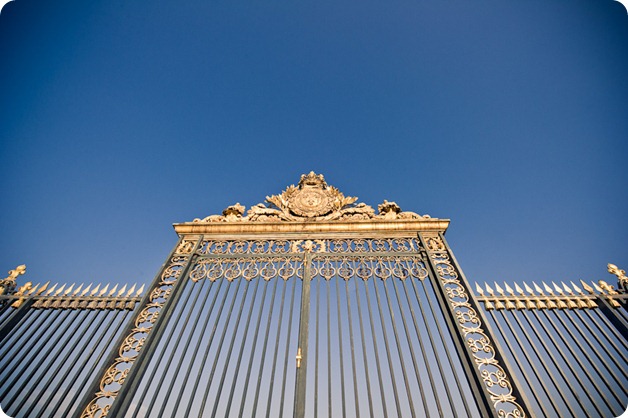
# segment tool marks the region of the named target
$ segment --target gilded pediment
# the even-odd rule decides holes
[[[289,186],[280,194],[266,197],[265,202],[257,204],[247,210],[243,205],[237,203],[224,209],[221,215],[211,215],[202,219],[198,218],[193,221],[197,223],[220,222],[280,222],[284,221],[293,222],[365,220],[378,219],[392,220],[397,219],[420,219],[431,218],[427,215],[421,216],[413,212],[404,211],[394,202],[385,201],[378,206],[378,212],[365,203],[356,203],[359,198],[346,196],[334,186],[328,185],[322,174],[317,174],[312,171],[308,174],[303,174],[298,184]]]

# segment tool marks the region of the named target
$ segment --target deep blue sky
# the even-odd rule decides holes
[[[31,281],[94,282],[150,282],[177,239],[170,225],[219,212],[237,201],[248,207],[298,181],[300,174],[313,170],[325,174],[328,183],[374,207],[384,199],[397,201],[403,209],[452,220],[447,237],[470,280],[545,280],[608,279],[607,261],[628,269],[628,16],[623,6],[613,0],[439,1],[320,1],[282,2],[17,0],[5,5],[0,15],[0,190],[2,194],[0,273],[26,262]]]

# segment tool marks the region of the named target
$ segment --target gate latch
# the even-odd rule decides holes
[[[296,367],[299,368],[300,368],[301,361],[302,357],[301,352],[301,348],[298,348],[298,349],[296,357]]]

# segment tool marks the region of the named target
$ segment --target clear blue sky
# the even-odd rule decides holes
[[[150,282],[177,239],[170,224],[214,214],[237,201],[249,207],[282,190],[310,169],[324,174],[330,184],[374,207],[384,199],[397,201],[403,209],[452,220],[447,237],[470,280],[546,280],[605,279],[607,261],[628,269],[628,16],[622,4],[611,0],[443,1],[304,1],[298,2],[14,0],[0,13],[0,190],[2,194],[0,273],[26,262],[28,280],[72,282]]]

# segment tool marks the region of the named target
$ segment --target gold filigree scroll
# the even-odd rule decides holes
[[[159,282],[150,292],[147,304],[143,306],[135,319],[132,330],[124,339],[118,350],[117,356],[100,380],[99,389],[82,413],[80,418],[102,418],[107,416],[112,405],[127,377],[132,366],[143,347],[149,334],[154,326],[175,285],[189,260],[194,247],[194,241],[184,240],[178,247],[167,266],[161,274]]]
[[[260,203],[250,208],[244,217],[245,207],[238,203],[228,207],[219,215],[211,215],[202,219],[196,218],[194,222],[259,222],[304,221],[361,220],[380,219],[390,220],[399,219],[412,219],[431,218],[427,215],[421,216],[413,212],[403,212],[395,202],[385,201],[378,206],[379,213],[377,215],[372,207],[363,203],[356,203],[357,197],[347,197],[336,188],[327,184],[322,174],[316,174],[312,171],[308,175],[303,174],[297,186],[291,185],[280,194],[266,197],[266,204]]]
[[[620,269],[616,265],[609,263],[607,266],[607,271],[611,274],[615,275],[617,277],[619,290],[628,291],[628,278],[624,269]]]
[[[436,273],[445,291],[446,296],[456,318],[457,325],[464,335],[465,340],[483,380],[486,390],[489,394],[494,407],[499,417],[508,418],[520,418],[525,416],[525,412],[514,395],[511,380],[495,355],[496,350],[483,327],[482,321],[473,306],[469,303],[470,297],[468,291],[460,279],[447,251],[444,243],[437,233],[424,233],[423,236],[427,251],[435,267]]]

